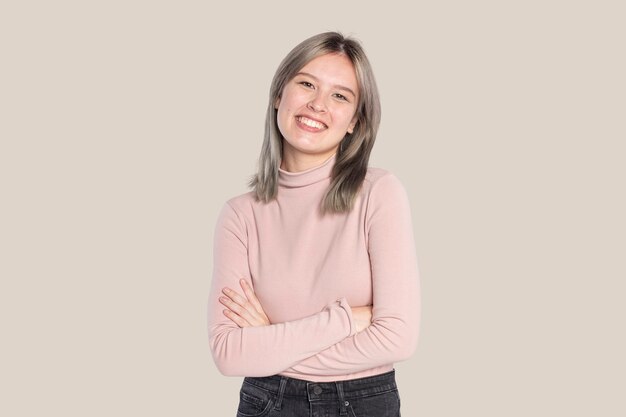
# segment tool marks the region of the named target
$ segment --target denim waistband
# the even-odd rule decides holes
[[[272,393],[281,396],[298,397],[302,397],[306,398],[310,401],[329,401],[349,399],[379,394],[395,390],[397,389],[395,378],[395,370],[378,375],[356,379],[332,382],[315,382],[291,378],[278,375],[266,377],[248,377],[244,378],[244,384],[248,383]]]

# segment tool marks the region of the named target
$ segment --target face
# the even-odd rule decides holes
[[[335,153],[341,141],[347,133],[352,133],[356,122],[355,112],[358,101],[358,84],[354,68],[350,60],[343,54],[327,54],[315,58],[302,68],[285,86],[276,104],[277,112],[277,123],[283,138],[283,163],[281,167],[288,170],[303,170],[319,165]]]

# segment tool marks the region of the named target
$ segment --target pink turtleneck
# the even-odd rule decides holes
[[[334,156],[320,166],[298,173],[279,170],[279,189],[277,198],[266,204],[255,201],[252,191],[232,199],[223,206],[215,229],[213,278],[208,311],[210,348],[218,368],[224,375],[243,376],[266,376],[276,374],[318,382],[351,379],[383,373],[393,369],[393,363],[408,358],[417,345],[420,304],[417,264],[408,199],[404,188],[395,176],[382,169],[370,168],[353,208],[349,213],[319,215],[320,202],[330,182],[331,171],[335,160]],[[272,324],[268,326],[240,328],[222,314],[224,307],[218,301],[222,288],[240,289],[238,282],[242,277],[250,282]],[[373,305],[372,325],[356,334],[349,306]]]

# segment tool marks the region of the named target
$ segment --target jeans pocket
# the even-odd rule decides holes
[[[376,395],[352,399],[348,408],[348,413],[349,417],[400,417],[400,404],[399,395],[397,389]]]
[[[244,382],[240,391],[240,399],[236,417],[261,417],[267,415],[272,407],[273,401],[272,395],[267,391],[257,387],[254,385]]]

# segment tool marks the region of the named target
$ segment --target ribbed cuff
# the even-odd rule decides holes
[[[349,332],[348,337],[353,335],[357,333],[357,329],[353,317],[351,308],[347,301],[348,300],[344,297],[337,299],[336,302],[346,313],[349,321]]]

